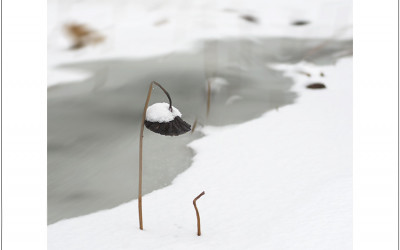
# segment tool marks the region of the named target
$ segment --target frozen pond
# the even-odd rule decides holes
[[[197,116],[200,124],[215,125],[223,125],[239,123],[255,118],[266,112],[295,102],[296,93],[290,91],[292,83],[290,79],[283,77],[281,73],[266,67],[270,63],[294,63],[305,59],[317,64],[332,64],[339,58],[352,51],[352,41],[305,40],[281,38],[260,40],[224,40],[199,42],[195,50],[140,60],[120,59],[88,62],[61,66],[65,68],[84,70],[94,73],[92,78],[79,83],[55,86],[48,89],[48,224],[53,223],[62,219],[74,217],[113,207],[136,198],[138,185],[138,148],[139,126],[149,83],[154,80],[159,82],[170,92],[174,105],[182,112],[184,121],[192,124]],[[144,147],[144,163],[143,190],[145,194],[168,185],[180,173],[190,166],[193,153],[186,145],[196,138],[201,137],[201,133],[187,134],[177,137],[165,137],[145,130]],[[227,80],[228,84],[222,85],[212,95],[210,116],[206,119],[206,79],[212,77],[221,77]],[[155,89],[150,103],[168,101],[160,89]]]

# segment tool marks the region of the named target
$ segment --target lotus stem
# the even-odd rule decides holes
[[[138,200],[139,222],[140,230],[143,230],[143,226],[142,205],[142,164],[143,156],[142,158],[143,152],[143,138],[144,126],[146,115],[146,113],[150,99],[152,93],[153,85],[154,84],[161,88],[167,96],[169,100],[170,106],[169,108],[172,113],[172,101],[168,92],[158,83],[154,81],[150,84],[147,97],[145,104],[143,113],[142,117],[140,133],[139,150],[139,183]]]
[[[166,95],[169,100],[169,104],[170,104],[169,108],[172,113],[172,101],[170,96],[168,92],[158,83],[154,81],[150,84],[150,85],[154,84],[161,88]]]
[[[192,126],[191,134],[192,132],[193,134],[197,125],[197,118],[196,118]]]
[[[208,116],[210,111],[210,107],[211,91],[211,84],[210,80],[208,80],[207,91],[207,112],[206,114],[208,118]]]
[[[195,208],[197,219],[197,235],[200,236],[201,236],[201,230],[200,221],[200,217],[199,212],[197,207],[196,202],[199,198],[205,194],[204,190],[203,192],[198,195],[193,201],[193,204]]]

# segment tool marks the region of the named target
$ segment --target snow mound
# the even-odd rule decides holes
[[[178,109],[172,106],[172,113],[169,109],[169,104],[164,102],[165,103],[156,103],[148,107],[146,114],[146,120],[151,122],[155,122],[164,123],[172,121],[176,116],[181,117],[182,115]]]

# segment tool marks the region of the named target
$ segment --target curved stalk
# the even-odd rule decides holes
[[[199,212],[197,207],[196,202],[199,198],[205,194],[204,190],[202,193],[201,193],[193,200],[193,204],[195,208],[197,220],[197,235],[200,236],[201,236],[201,230],[200,221],[200,217]]]
[[[169,108],[172,113],[172,101],[170,96],[168,92],[158,83],[154,81],[150,84],[147,97],[145,104],[143,113],[142,117],[140,133],[139,152],[139,184],[138,199],[139,221],[139,225],[141,230],[143,230],[143,226],[142,205],[142,160],[143,144],[143,140],[144,124],[146,116],[146,113],[150,99],[152,92],[153,84],[154,84],[161,88],[163,91],[167,96],[169,100],[170,106]]]
[[[150,85],[154,84],[161,88],[163,91],[167,96],[168,97],[170,106],[169,107],[169,108],[172,113],[172,101],[170,96],[168,92],[158,83],[154,81],[150,84]]]

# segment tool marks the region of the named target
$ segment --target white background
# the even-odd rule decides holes
[[[46,187],[47,152],[46,60],[47,56],[46,49],[46,5],[45,1],[7,0],[2,3],[2,33],[3,37],[2,78],[2,126],[3,220],[3,249],[46,249]],[[354,129],[354,249],[397,249],[398,239],[398,209],[398,151],[398,64],[397,57],[398,7],[396,1],[354,0]]]
[[[362,1],[356,0],[354,8],[354,72],[353,85],[354,89],[353,104],[353,167],[354,179],[353,200],[354,204],[353,217],[354,224],[353,229],[354,249],[398,249],[398,136],[398,18],[398,1]]]

